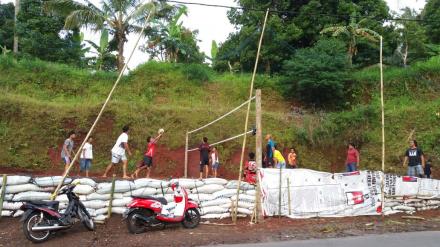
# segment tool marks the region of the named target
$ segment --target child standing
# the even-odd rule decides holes
[[[208,138],[207,137],[203,137],[203,142],[199,145],[200,157],[200,179],[204,178],[203,177],[203,172],[205,168],[205,178],[207,178],[209,173],[209,155],[211,148],[211,147],[208,142]]]
[[[218,152],[216,148],[217,147],[212,147],[211,156],[211,162],[214,179],[215,178],[217,177],[217,171],[219,167],[219,157]]]
[[[84,145],[80,155],[80,172],[83,171],[85,171],[86,175],[86,177],[89,177],[89,172],[91,165],[93,157],[93,144],[92,146],[93,138],[91,137],[89,137],[87,141]]]
[[[280,151],[278,149],[276,145],[273,149],[273,158],[275,165],[276,168],[286,168],[286,163],[284,158]]]
[[[428,159],[426,163],[424,168],[424,172],[426,176],[426,178],[433,178],[431,177],[432,169],[432,164],[431,159]]]
[[[76,136],[75,131],[70,131],[68,135],[68,137],[64,142],[61,153],[61,157],[65,165],[64,170],[64,172],[66,172],[68,167],[70,166],[72,154],[73,154],[74,141],[73,140]]]
[[[255,153],[251,152],[248,157],[249,157],[249,159],[247,163],[245,164],[244,175],[245,181],[251,184],[256,184],[256,180],[257,166],[255,159]]]
[[[290,149],[290,153],[288,154],[288,158],[289,168],[297,168],[297,155],[295,150],[293,147]]]

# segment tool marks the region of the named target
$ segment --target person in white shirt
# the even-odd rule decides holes
[[[89,172],[91,165],[93,157],[93,145],[92,147],[93,138],[91,137],[89,137],[87,141],[84,145],[81,152],[80,157],[80,172],[85,171],[86,177],[89,177]]]
[[[128,163],[126,155],[126,151],[130,157],[132,154],[129,147],[128,142],[128,136],[129,128],[128,126],[124,126],[122,130],[123,132],[118,138],[114,146],[111,151],[112,155],[111,162],[107,167],[102,177],[107,177],[108,172],[112,169],[114,165],[116,165],[122,161],[123,165],[123,178],[124,178],[128,179],[127,172],[127,167]]]

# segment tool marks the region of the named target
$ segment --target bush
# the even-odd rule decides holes
[[[345,45],[340,41],[333,39],[327,40],[320,40],[313,47],[298,50],[294,56],[286,62],[283,69],[286,76],[282,81],[286,95],[295,96],[305,103],[315,105],[319,107],[334,108],[342,105],[344,97],[344,86],[348,79],[348,64],[346,56]]]
[[[212,71],[207,65],[197,64],[184,64],[186,65],[182,65],[182,72],[183,74],[187,79],[188,80],[200,83],[202,83],[210,80],[211,75]]]

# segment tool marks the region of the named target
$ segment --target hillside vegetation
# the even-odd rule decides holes
[[[245,101],[248,96],[250,74],[218,74],[205,66],[150,62],[140,66],[123,78],[93,136],[96,140],[94,146],[95,159],[92,171],[100,171],[109,162],[110,150],[124,124],[130,124],[132,131],[130,136],[132,145],[136,151],[134,160],[140,160],[147,136],[156,134],[158,128],[166,128],[166,134],[161,142],[163,147],[161,155],[168,158],[161,159],[156,169],[160,172],[182,170],[185,135],[186,130],[195,128],[219,116]],[[0,165],[4,166],[43,170],[59,164],[59,148],[71,128],[79,131],[78,144],[91,125],[107,95],[117,75],[110,72],[93,72],[73,68],[63,65],[31,60],[15,61],[9,58],[0,58],[0,146]],[[361,168],[380,169],[380,149],[379,72],[376,66],[353,73],[353,86],[349,93],[351,97],[345,110],[329,112],[308,109],[304,109],[304,114],[293,114],[289,112],[290,103],[283,100],[281,87],[277,77],[257,76],[256,87],[263,90],[263,133],[272,133],[279,144],[283,147],[295,146],[299,150],[301,167],[337,172],[342,170],[346,141],[355,141],[360,147],[362,157]],[[440,136],[439,124],[440,100],[438,96],[440,81],[440,57],[435,57],[428,61],[416,64],[406,68],[385,68],[387,164],[389,171],[400,172],[400,159],[407,144],[407,138],[414,128],[414,136],[428,155],[438,161],[440,156],[437,146]],[[190,146],[196,146],[205,135],[213,142],[243,132],[245,108],[242,110],[202,131],[191,136]],[[225,171],[234,172],[238,170],[235,157],[241,144],[240,139],[221,146],[222,162]],[[251,137],[249,147],[254,148],[254,141]],[[251,126],[255,117],[251,114]]]

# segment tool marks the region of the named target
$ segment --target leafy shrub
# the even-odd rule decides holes
[[[212,72],[211,67],[210,69],[207,65],[197,64],[184,64],[186,65],[182,65],[182,70],[181,70],[183,74],[187,79],[188,80],[200,83],[202,83],[210,80],[210,79]]]
[[[343,103],[344,93],[344,84],[349,80],[348,71],[348,65],[346,56],[345,45],[340,41],[333,39],[319,40],[313,47],[298,50],[294,56],[286,62],[283,69],[286,76],[282,82],[286,95],[295,96],[304,102],[310,104],[320,107],[333,108],[339,106]]]

